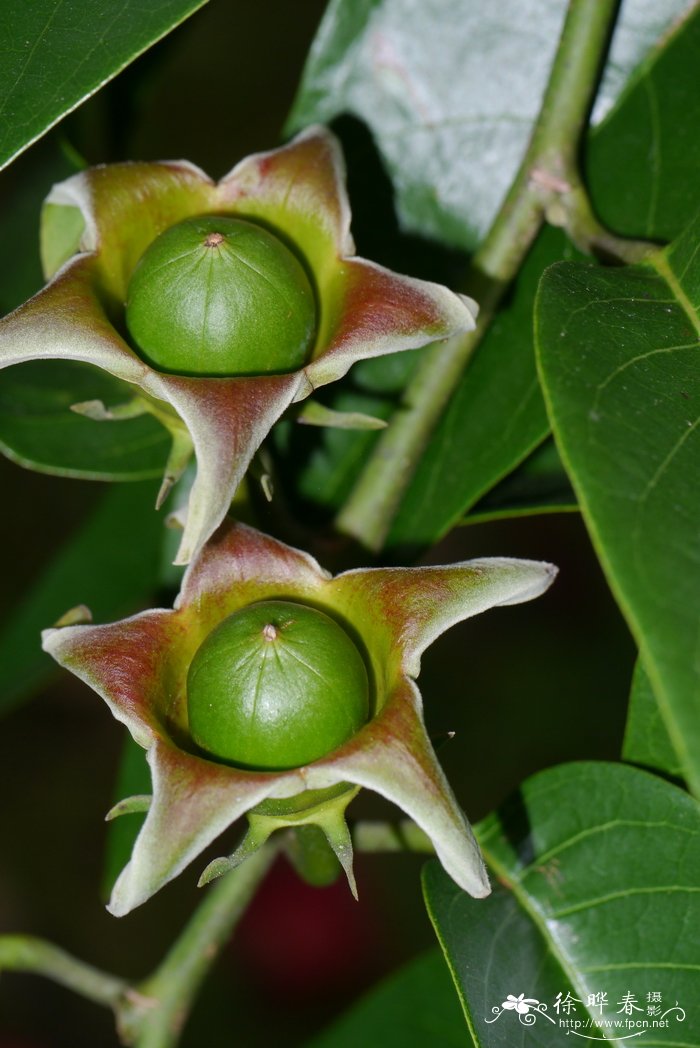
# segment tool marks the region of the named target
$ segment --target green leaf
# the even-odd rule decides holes
[[[543,232],[517,280],[508,305],[499,313],[436,431],[401,507],[389,541],[395,547],[414,547],[430,544],[474,506],[475,520],[575,507],[570,485],[554,451],[535,451],[549,429],[536,371],[530,321],[541,271],[550,263],[574,252],[560,232],[548,228]],[[295,475],[298,495],[314,504],[337,510],[349,492],[376,439],[372,434],[328,432],[320,439],[288,430],[276,436],[277,445],[284,455],[284,475]],[[352,370],[351,382],[367,392],[340,387],[329,392],[335,410],[365,412],[387,418],[396,407],[396,398],[376,393],[396,393],[407,378],[405,354],[362,363]],[[524,460],[521,473],[509,474]],[[492,500],[483,498],[496,484]],[[391,364],[398,373],[392,382]],[[365,365],[388,365],[382,370]]]
[[[486,495],[463,520],[463,524],[482,523],[492,520],[557,512],[575,512],[578,508],[571,485],[553,441],[549,438],[529,456],[519,467]]]
[[[297,511],[304,513],[311,507],[327,512],[336,512],[348,496],[362,467],[376,442],[376,432],[343,430],[328,427],[321,435],[285,420],[273,429],[272,439],[280,460],[279,475],[286,488],[286,497],[302,502]],[[367,415],[386,422],[398,405],[397,397],[415,369],[424,351],[419,349],[357,362],[346,378],[319,391],[323,404],[334,413]]]
[[[555,436],[604,570],[634,635],[672,742],[691,787],[700,792],[700,664],[697,657],[697,632],[700,615],[700,491],[700,389],[698,360],[700,321],[695,303],[700,302],[700,222],[698,218],[675,245],[654,257],[650,265],[611,269],[565,262],[551,267],[543,277],[537,302],[536,331],[543,383]]]
[[[531,316],[539,276],[546,266],[565,255],[564,239],[552,230],[544,230],[516,280],[513,297],[502,309],[460,384],[405,497],[389,540],[395,545],[425,545],[436,540],[466,512],[468,521],[491,518],[492,506],[482,498],[506,474],[515,467],[550,427],[543,417],[539,392],[532,393],[537,380],[531,346]],[[654,52],[605,122],[590,135],[588,171],[594,185],[605,191],[606,215],[625,231],[658,236],[659,228],[643,228],[649,203],[638,175],[650,169],[641,152],[649,148],[648,128],[638,111],[647,106],[657,83],[667,83],[678,50],[694,54],[697,50],[698,18],[682,23],[664,50]],[[686,128],[679,138],[691,135],[697,122],[691,106],[700,104],[700,96],[695,89],[696,66],[687,59],[678,65],[673,102],[663,109],[671,137],[676,126]],[[669,161],[659,165],[655,185],[682,208],[693,193],[700,205],[698,178]],[[493,492],[495,515],[501,497],[510,502],[509,479]],[[516,473],[511,480],[516,489],[522,481]],[[691,166],[695,164],[690,146],[686,152]],[[627,229],[625,216],[637,224]],[[633,139],[636,150],[624,152]],[[469,511],[479,497],[483,505]],[[623,20],[618,34],[631,24]]]
[[[389,538],[389,545],[404,551],[430,544],[463,517],[490,489],[515,469],[547,436],[549,425],[539,388],[531,331],[531,317],[538,283],[543,269],[553,261],[575,254],[560,231],[544,229],[516,281],[508,304],[501,310],[460,383],[436,431],[407,492]],[[337,509],[348,495],[377,438],[372,434],[327,432],[321,440],[290,434],[285,442],[285,471],[298,471],[297,486],[301,496],[316,504]],[[392,383],[390,370],[365,369],[364,363],[352,370],[351,381],[369,391],[337,390],[333,396],[333,408],[345,411],[358,411],[389,418],[397,400],[376,393],[396,392],[406,379],[406,362],[398,356],[383,358],[381,365],[396,360],[397,381]]]
[[[394,548],[427,546],[457,522],[484,495],[540,444],[550,430],[539,387],[532,341],[531,315],[538,284],[543,268],[570,252],[563,234],[550,228],[543,230],[517,278],[509,303],[499,312],[457,388],[408,489],[387,543]]]
[[[157,583],[163,520],[153,509],[156,489],[152,484],[122,485],[109,489],[96,512],[57,555],[0,629],[0,664],[4,668],[0,693],[0,712],[6,712],[37,689],[55,669],[55,664],[40,649],[40,631],[50,626],[70,608],[82,603],[89,607],[98,621],[108,621],[134,610],[150,596]]]
[[[617,1045],[641,1028],[614,1029],[613,1037],[593,1028],[565,1026],[569,1020],[625,1020],[623,996],[631,993],[637,999],[631,1020],[654,1021],[647,1013],[647,994],[661,993],[661,1011],[677,1006],[684,1011],[668,1014],[669,1027],[652,1029],[640,1043],[689,1047],[700,1042],[700,969],[697,950],[697,930],[700,925],[700,811],[695,801],[677,788],[638,769],[605,763],[580,763],[553,768],[526,780],[514,801],[479,824],[477,835],[496,880],[493,895],[478,902],[459,890],[434,861],[427,865],[423,879],[426,904],[453,975],[476,1046],[487,1048],[513,1048],[514,1044],[559,1048],[570,1034]],[[522,994],[546,1007],[546,1014],[519,1014],[502,1003]],[[569,1015],[554,1008],[558,993],[564,999],[568,992],[577,1002]],[[607,1006],[593,1007],[587,995],[607,993]]]
[[[456,390],[411,483],[388,540],[404,556],[437,540],[466,514],[469,521],[546,508],[548,502],[511,503],[507,487],[494,493],[494,506],[483,502],[488,492],[521,463],[544,438],[549,428],[538,389],[531,335],[531,317],[539,275],[554,260],[575,254],[558,231],[544,229],[522,270],[514,288]],[[589,173],[609,198],[608,215],[615,220],[620,202],[642,225],[649,208],[644,193],[636,194],[639,170],[649,168],[638,152],[648,147],[647,123],[639,117],[658,78],[665,78],[677,48],[692,49],[695,19],[682,23],[667,43],[671,58],[664,49],[654,51],[640,73],[603,124],[591,134]],[[680,6],[624,4],[596,113],[601,116],[619,94],[635,62],[643,55]],[[351,438],[343,441],[326,442],[311,453],[301,483],[311,495],[332,490],[335,498],[346,496],[374,441]],[[366,5],[331,5],[309,67],[311,88],[333,78],[332,49],[345,33],[349,41],[364,9],[366,17],[365,35],[356,40],[356,49],[365,47],[367,35],[395,10],[391,2],[377,3],[370,12]],[[696,123],[692,107],[696,104],[695,67],[688,60],[679,66],[675,92],[676,108],[664,111],[671,128],[681,123],[691,135]],[[696,191],[699,180],[664,164],[660,172],[667,197],[685,202]],[[443,150],[437,154],[447,176],[456,169],[470,177],[486,180],[479,152],[452,158]],[[621,140],[622,127],[628,137],[640,143],[630,163],[621,148],[611,163],[610,148]],[[412,154],[402,154],[400,171],[392,171],[400,200]],[[333,95],[315,96],[302,90],[299,103],[330,105]],[[354,72],[345,69],[341,52],[341,64],[352,90]],[[458,17],[453,28],[456,41],[464,20]],[[375,106],[366,120],[382,120]],[[428,16],[429,7],[417,8],[415,17]],[[451,135],[451,127],[434,129],[436,134]],[[519,489],[523,478],[515,474],[512,487]],[[380,91],[376,79],[365,91]],[[460,69],[469,48],[459,54]],[[465,195],[470,213],[475,201]],[[548,506],[558,505],[555,491]],[[605,139],[605,147],[597,148],[599,136]],[[427,38],[438,29],[426,27]]]
[[[587,177],[595,208],[602,221],[622,235],[669,241],[681,233],[689,218],[700,206],[700,180],[696,177],[700,164],[700,137],[696,132],[700,119],[700,94],[697,90],[697,71],[700,58],[700,7],[691,3],[686,19],[681,21],[659,51],[651,54],[630,85],[624,100],[597,129],[587,151]]]
[[[2,44],[0,68],[0,168],[4,166],[155,42],[168,33],[202,5],[205,0],[119,0],[33,0],[29,3],[12,3],[4,6],[0,19],[0,37]]]
[[[682,769],[665,725],[649,679],[641,662],[637,661],[630,696],[630,703],[623,746],[623,758],[629,762],[644,765],[676,777],[682,777]]]
[[[162,476],[172,441],[167,430],[150,415],[116,421],[95,421],[71,410],[71,405],[97,399],[110,406],[124,403],[133,397],[133,389],[104,371],[74,361],[41,361],[19,365],[0,371],[0,451],[18,464],[44,473],[89,479],[120,481],[149,479]]]
[[[409,1048],[413,1046],[436,1048],[473,1048],[473,1042],[466,1028],[445,962],[438,950],[432,950],[416,959],[371,992],[335,1024],[309,1044],[308,1048],[386,1048]]]
[[[287,127],[294,130],[315,121],[328,122],[340,114],[351,113],[368,124],[396,190],[396,202],[403,227],[470,250],[485,234],[520,163],[539,107],[566,9],[564,0],[543,4],[533,0],[500,0],[496,22],[488,5],[460,0],[438,0],[407,6],[404,0],[332,0],[321,23]],[[599,109],[607,108],[618,96],[631,72],[663,29],[686,7],[686,0],[661,0],[653,5],[643,0],[626,0],[614,38],[607,72],[599,97]]]
[[[279,424],[273,432],[274,446],[282,458],[280,473],[283,482],[288,483],[290,496],[331,511],[338,509],[351,490],[357,475],[376,439],[376,431],[366,429],[362,431],[326,427],[321,434],[288,420]],[[388,418],[394,405],[392,400],[353,391],[341,383],[326,394],[334,412],[369,415],[380,418]]]

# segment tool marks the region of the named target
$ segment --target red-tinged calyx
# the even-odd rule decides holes
[[[370,708],[369,680],[363,657],[348,633],[335,620],[315,608],[289,601],[270,600],[252,604],[227,617],[203,642],[190,665],[187,684],[189,727],[194,742],[209,755],[244,767],[265,770],[289,769],[306,765],[330,753],[354,736],[368,719]]]
[[[42,217],[42,257],[49,285],[0,323],[0,368],[32,360],[65,359],[91,364],[135,387],[136,395],[177,417],[172,431],[178,440],[185,428],[198,466],[176,563],[189,564],[222,521],[259,445],[288,408],[325,384],[341,379],[356,361],[411,349],[473,329],[475,307],[444,287],[396,274],[355,255],[339,144],[325,128],[309,128],[283,148],[245,158],[218,184],[188,162],[115,164],[89,169],[52,188]],[[205,353],[197,349],[204,318],[183,353],[167,327],[181,304],[180,288],[170,292],[171,310],[158,293],[152,296],[165,315],[157,320],[156,343],[150,352],[136,319],[138,307],[131,302],[131,334],[126,339],[124,308],[138,264],[164,234],[182,224],[213,219],[217,221],[202,234],[197,248],[207,259],[222,253],[227,239],[222,220],[241,222],[267,234],[299,265],[310,290],[300,294],[301,337],[291,343],[271,337],[266,348],[274,351],[268,360],[258,340],[237,337],[232,360],[224,359],[231,348],[224,338],[221,353],[207,332]],[[182,440],[169,465],[165,489],[186,457]],[[257,343],[253,361],[243,359],[243,348]],[[297,279],[291,278],[294,293],[300,292]],[[224,315],[235,299],[226,297]],[[259,305],[255,322],[267,311]]]
[[[109,908],[116,916],[130,912],[171,880],[241,816],[249,815],[251,830],[233,856],[215,860],[202,877],[205,882],[243,861],[272,831],[318,825],[352,882],[352,845],[343,813],[359,788],[371,789],[396,805],[433,841],[438,859],[460,887],[478,898],[488,894],[489,886],[477,844],[439,766],[423,721],[421,697],[415,684],[422,652],[447,628],[486,609],[530,600],[547,590],[557,571],[546,563],[493,558],[438,567],[357,569],[332,578],[308,555],[239,523],[227,522],[187,571],[174,610],[153,610],[107,626],[69,625],[44,631],[44,650],[97,691],[147,752],[153,778],[153,797],[130,861],[116,883]],[[294,753],[281,771],[270,767],[268,740],[263,739],[263,759],[245,768],[234,758],[197,749],[188,729],[186,690],[190,684],[190,715],[194,727],[197,684],[192,690],[199,648],[209,645],[221,626],[256,607],[264,610],[257,622],[257,648],[276,649],[290,615],[318,615],[318,607],[348,641],[340,651],[323,642],[333,670],[316,665],[321,677],[342,679],[344,702],[351,693],[347,687],[348,667],[359,651],[370,668],[371,692],[356,701],[344,743],[325,739],[315,760]],[[271,616],[269,608],[283,597],[287,607],[281,619]],[[205,685],[199,698],[204,706],[221,693]],[[222,668],[219,680],[225,696],[229,678]],[[323,704],[316,723],[323,724]]]

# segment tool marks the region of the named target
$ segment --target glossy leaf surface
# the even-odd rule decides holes
[[[492,520],[557,512],[573,512],[578,508],[571,485],[553,441],[551,437],[540,446],[515,470],[478,502],[463,520],[463,524],[482,523]]]
[[[484,235],[519,165],[540,103],[567,5],[561,0],[543,5],[532,0],[502,0],[496,11],[486,14],[482,4],[457,0],[432,0],[408,6],[400,0],[332,0],[321,24],[289,122],[293,130],[317,120],[327,122],[342,113],[351,113],[369,125],[395,187],[399,217],[406,228],[471,250]],[[598,105],[601,113],[617,98],[629,75],[666,25],[688,5],[682,0],[651,4],[643,0],[627,0],[623,7]]]
[[[592,136],[587,153],[587,174],[594,205],[601,220],[622,235],[669,241],[680,234],[690,217],[700,205],[700,187],[697,176],[700,159],[700,140],[695,132],[700,116],[700,92],[696,91],[698,62],[700,58],[700,8],[694,3],[689,5],[689,14],[641,68],[631,83],[623,103],[613,111]]]
[[[573,256],[563,237],[551,228],[542,232],[516,281],[512,296],[504,303],[436,429],[404,499],[388,541],[395,549],[419,549],[437,540],[525,458],[549,431],[539,392],[533,356],[531,319],[538,278],[545,267],[560,258]],[[635,64],[678,8],[629,2],[623,6],[604,83],[596,107],[596,116],[609,115],[591,134],[588,151],[588,174],[606,219],[615,227],[642,235],[662,235],[661,226],[648,227],[649,193],[658,201],[662,193],[677,218],[697,191],[697,179],[689,176],[696,145],[668,154],[676,127],[685,127],[681,139],[694,128],[693,107],[698,104],[694,56],[697,17],[684,20],[659,50],[653,50],[620,98],[619,94]],[[331,491],[346,496],[374,440],[367,436],[324,439],[311,454],[301,480],[304,493],[314,501]],[[327,15],[328,34],[320,36],[309,69],[320,70],[324,55],[332,52],[332,11],[337,10],[337,33],[350,32],[360,7],[353,7],[354,16],[337,3]],[[483,181],[483,152],[462,152],[451,163],[443,151],[435,154],[445,171],[469,175],[471,162],[479,165],[473,176]],[[649,101],[663,92],[663,144],[649,138]],[[411,161],[411,153],[401,155],[401,171],[394,173],[399,202]],[[503,91],[514,91],[517,63],[503,73]],[[371,115],[362,114],[383,142],[375,123],[383,118],[377,106]],[[457,139],[450,125],[433,129],[453,145]],[[641,155],[653,141],[655,164],[650,166]],[[451,39],[457,44],[463,20],[456,16]],[[381,14],[368,14],[366,34],[370,34]],[[391,4],[377,4],[377,11],[387,18]],[[429,225],[416,220],[411,224],[428,233]],[[476,202],[465,194],[471,216]],[[311,94],[302,93],[301,100],[313,101]],[[364,35],[351,55],[364,46]],[[460,51],[458,58],[462,70],[465,55]],[[459,77],[469,77],[469,64]],[[329,104],[325,95],[317,104]],[[446,69],[442,56],[438,68]],[[678,230],[666,222],[672,233]]]
[[[700,493],[695,479],[700,475],[700,317],[697,304],[700,300],[700,220],[696,220],[676,243],[645,266],[611,269],[564,263],[552,267],[543,278],[538,300],[536,325],[540,363],[550,416],[561,452],[603,567],[636,639],[674,747],[693,790],[700,791],[700,667],[697,660],[697,625],[700,614]]]
[[[426,546],[457,522],[487,492],[518,465],[546,437],[549,427],[537,377],[532,341],[532,308],[542,269],[568,253],[565,239],[560,232],[544,229],[516,281],[509,303],[497,316],[457,388],[437,428],[407,492],[389,538],[390,546]]]
[[[103,371],[71,361],[39,361],[0,371],[0,451],[19,464],[35,470],[58,475],[98,480],[142,480],[162,476],[172,441],[167,430],[150,415],[145,414],[133,419],[96,421],[71,411],[71,405],[96,399],[108,406],[123,404],[133,396],[133,389]]]
[[[676,777],[682,777],[682,769],[667,730],[648,676],[641,662],[637,661],[630,696],[630,702],[623,747],[623,758],[629,762],[646,766]]]
[[[34,0],[30,3],[5,5],[0,16],[0,167],[5,165],[146,49],[171,30],[203,4],[204,0],[120,0],[116,4],[110,0]]]
[[[40,632],[73,607],[85,603],[97,617],[111,619],[134,609],[138,603],[149,598],[157,584],[163,525],[163,518],[152,511],[156,490],[152,485],[118,485],[109,490],[93,515],[56,556],[0,629],[0,663],[3,668],[3,683],[0,692],[0,710],[4,712],[32,693],[55,670],[51,660],[40,649]],[[123,542],[124,535],[138,535],[138,541]]]
[[[549,427],[541,414],[540,392],[532,393],[537,380],[532,353],[532,314],[538,278],[548,264],[566,256],[565,241],[553,230],[544,230],[516,280],[512,299],[504,305],[462,380],[420,464],[393,529],[391,542],[425,544],[440,537],[456,520],[461,510],[468,514],[476,496],[481,497],[527,454],[538,428],[543,437]],[[694,164],[695,141],[679,150],[676,139],[684,140],[700,117],[700,95],[695,91],[698,25],[698,15],[681,23],[664,47],[652,52],[615,107],[589,137],[587,170],[596,203],[613,228],[640,236],[654,237],[677,234],[700,201],[697,179],[689,174]],[[671,210],[662,221],[649,222],[650,201],[661,206]],[[661,107],[655,127],[649,128],[649,109],[658,97]],[[655,159],[651,166],[645,157],[651,145]],[[617,35],[631,31],[622,20]]]
[[[429,1045],[433,1048],[472,1048],[474,1043],[466,1028],[445,961],[436,949],[419,957],[371,992],[329,1029],[309,1043],[308,1048],[358,1048],[405,1048],[412,1045]]]
[[[593,1038],[593,1043],[621,1043],[622,1036],[641,1029],[595,1030],[594,1020],[654,1020],[647,1012],[647,994],[660,993],[661,1013],[679,1006],[667,1016],[668,1026],[650,1030],[640,1043],[675,1046],[696,1044],[700,1038],[700,975],[697,958],[700,911],[700,814],[696,802],[682,791],[641,771],[619,765],[587,763],[559,766],[527,780],[511,804],[479,825],[479,839],[498,882],[492,897],[477,903],[455,889],[434,862],[425,867],[424,890],[429,912],[454,977],[475,1044],[484,1048],[511,1048],[516,1044],[558,1048],[572,1032]],[[519,1013],[513,1003],[521,994],[532,1003]],[[589,994],[607,994],[607,1004],[589,1004]],[[631,1012],[625,1012],[625,994],[635,1001]],[[569,993],[571,1011],[561,1006]],[[536,1012],[536,1004],[546,1007],[546,1015]],[[582,1022],[576,1029],[569,1020]]]

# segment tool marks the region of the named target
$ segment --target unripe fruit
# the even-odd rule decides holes
[[[205,216],[180,222],[157,237],[143,254],[132,275],[127,294],[126,324],[144,358],[159,370],[183,374],[218,376],[290,372],[304,365],[312,348],[316,323],[314,293],[301,263],[279,238],[261,226],[241,219],[221,216]]]
[[[190,734],[198,746],[214,756],[250,768],[266,770],[296,768],[323,757],[353,736],[367,720],[369,712],[369,683],[364,661],[354,642],[341,626],[318,609],[292,602],[271,600],[252,604],[228,617],[203,641],[190,666],[187,685]]]

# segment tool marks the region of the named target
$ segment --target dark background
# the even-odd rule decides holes
[[[433,562],[496,554],[552,560],[562,569],[553,591],[532,605],[497,610],[452,630],[427,652],[420,681],[430,733],[457,732],[439,753],[455,792],[471,818],[478,819],[507,796],[526,775],[565,760],[618,757],[634,651],[577,514],[568,514],[460,528],[429,556]],[[54,177],[60,145],[65,139],[89,162],[187,157],[218,178],[245,154],[277,144],[324,3],[319,1],[258,0],[256,4],[214,1],[136,63],[0,176],[0,226],[9,233],[0,245],[0,308],[9,309],[20,286],[23,295],[40,285],[36,238],[39,205]],[[117,921],[104,911],[101,887],[106,812],[109,808],[124,735],[94,693],[60,672],[46,690],[5,717],[0,727],[0,931],[43,935],[92,963],[125,975],[142,976],[158,961],[196,903],[195,878],[205,859],[134,914]],[[360,904],[355,904],[343,882],[323,891],[306,888],[283,863],[275,869],[203,992],[182,1044],[190,1047],[301,1045],[378,978],[434,941],[420,900],[419,857],[356,857]],[[0,459],[0,547],[3,551],[0,622],[9,619],[22,594],[101,496],[105,485],[39,476]],[[5,974],[0,981],[0,1048],[109,1048],[117,1044],[110,1015],[45,980]],[[393,265],[403,245],[384,186],[370,204],[371,180],[354,172],[349,158],[358,250]],[[361,795],[351,812],[368,817],[393,817],[379,798]],[[404,271],[421,270],[414,237],[406,243]]]

